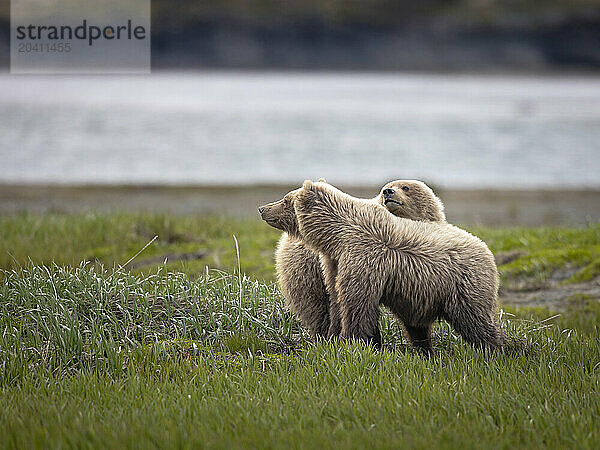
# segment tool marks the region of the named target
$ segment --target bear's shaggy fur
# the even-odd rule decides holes
[[[337,305],[331,305],[322,266],[332,262],[325,258],[320,258],[318,254],[310,249],[297,237],[284,232],[275,253],[277,278],[288,307],[308,330],[312,336],[330,337],[339,335],[341,328],[341,319]],[[391,213],[397,216],[416,220],[446,222],[442,202],[425,183],[415,180],[396,180],[385,185],[377,196],[370,200],[386,206]],[[262,215],[269,215],[269,209],[279,202],[275,202],[259,208]],[[334,318],[334,326],[330,327],[330,308]],[[335,279],[329,280],[330,288],[335,289]]]
[[[335,279],[335,300],[340,307],[341,321],[341,337],[360,339],[380,343],[378,327],[379,303],[384,304],[403,322],[414,345],[424,353],[432,353],[431,326],[436,319],[443,318],[467,341],[478,347],[494,349],[503,347],[505,338],[498,322],[497,305],[498,275],[493,255],[481,240],[463,230],[445,223],[422,222],[394,217],[383,207],[370,201],[354,198],[325,183],[305,181],[303,187],[289,194],[280,226],[300,237],[307,246],[325,256],[332,263],[324,266],[325,276]]]

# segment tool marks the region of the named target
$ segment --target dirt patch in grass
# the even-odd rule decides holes
[[[569,305],[568,299],[583,296],[593,301],[600,301],[600,276],[598,276],[589,281],[568,284],[557,282],[552,282],[548,286],[533,290],[521,290],[501,288],[500,293],[500,302],[504,305],[508,305],[534,307],[544,307],[552,310],[561,311],[565,311]]]

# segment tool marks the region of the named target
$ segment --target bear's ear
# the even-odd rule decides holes
[[[321,182],[326,183],[326,180],[324,178],[320,178],[319,177],[318,182]]]
[[[307,190],[311,190],[313,186],[313,184],[311,180],[305,180],[303,184],[303,188]]]

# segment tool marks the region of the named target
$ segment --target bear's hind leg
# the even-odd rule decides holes
[[[432,343],[432,326],[431,324],[425,327],[415,327],[404,325],[410,340],[415,349],[425,356],[433,356],[434,353]]]
[[[505,343],[505,338],[504,333],[498,322],[493,316],[493,311],[480,308],[469,308],[464,302],[462,305],[453,307],[446,311],[445,318],[459,335],[466,341],[479,349],[488,349],[492,350],[501,349]]]

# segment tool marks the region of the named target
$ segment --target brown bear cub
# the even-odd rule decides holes
[[[377,343],[378,331],[379,305],[384,304],[403,322],[414,345],[425,354],[432,354],[431,325],[436,320],[443,317],[468,342],[479,348],[495,349],[504,346],[504,335],[498,321],[497,306],[498,274],[493,256],[485,244],[473,235],[446,223],[417,221],[393,216],[387,209],[371,201],[354,198],[325,183],[305,181],[303,187],[286,195],[279,213],[270,214],[269,223],[278,222],[278,227],[301,239],[312,250],[320,253],[331,262],[324,265],[325,277],[335,278],[335,291],[331,293],[340,309],[342,338],[360,339]]]
[[[275,255],[278,282],[288,306],[313,336],[329,337],[338,336],[341,330],[341,319],[336,305],[331,306],[322,267],[322,264],[327,264],[327,258],[320,258],[318,253],[311,250],[297,237],[284,232],[279,242]],[[395,216],[419,220],[445,222],[442,202],[425,183],[414,180],[398,180],[389,183],[382,188],[379,195],[371,200],[386,206]],[[266,221],[273,212],[269,209],[277,207],[278,201],[258,209]],[[330,308],[337,317],[332,327],[330,320]],[[334,289],[336,280],[329,280]]]

